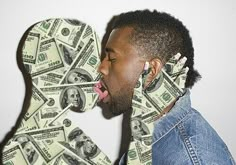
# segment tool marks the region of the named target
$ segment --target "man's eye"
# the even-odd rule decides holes
[[[116,60],[116,58],[112,57],[108,54],[108,61],[111,62],[115,62]]]
[[[115,58],[111,59],[107,59],[109,60],[107,61],[114,62],[117,60]]]
[[[117,60],[115,58],[111,59],[109,57],[108,61],[111,62],[115,62]]]

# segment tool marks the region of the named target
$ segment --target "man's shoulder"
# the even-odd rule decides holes
[[[199,112],[192,108],[188,108],[186,115],[180,120],[168,131],[156,141],[154,141],[152,150],[154,155],[153,160],[156,154],[163,158],[165,157],[166,160],[174,158],[176,160],[175,163],[178,162],[193,162],[201,164],[206,164],[210,163],[211,164],[215,162],[217,164],[233,164],[233,159],[230,154],[225,144],[218,134],[202,116]],[[158,134],[156,131],[153,135]],[[154,130],[157,131],[157,129]]]

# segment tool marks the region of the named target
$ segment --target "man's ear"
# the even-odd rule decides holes
[[[158,75],[161,70],[163,66],[163,65],[160,59],[156,58],[155,58],[150,61],[149,62],[149,66],[150,70],[147,76],[146,75],[146,80],[144,86],[145,87],[152,82],[153,79]]]

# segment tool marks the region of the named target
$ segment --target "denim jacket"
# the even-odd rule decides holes
[[[201,114],[191,107],[190,95],[190,91],[188,89],[184,96],[179,98],[176,102],[171,111],[164,116],[158,119],[154,124],[153,140],[152,151],[152,164],[155,165],[235,165],[235,162],[228,149],[226,145],[216,132],[207,122],[201,115]],[[121,165],[125,164],[124,161],[125,155],[121,158],[120,163]]]
[[[190,95],[190,91],[188,89],[183,97],[180,97],[171,110],[166,116],[161,118],[155,122],[154,127],[153,137],[152,156],[152,164],[155,165],[208,165],[236,165],[226,145],[219,136],[216,132],[207,122],[201,115],[201,114],[191,107]]]

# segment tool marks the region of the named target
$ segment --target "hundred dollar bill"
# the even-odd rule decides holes
[[[182,56],[180,55],[182,54],[178,53],[177,54],[173,56],[173,57],[169,59],[167,63],[165,64],[164,68],[163,68],[166,73],[175,81],[176,77],[180,75],[179,74],[184,70],[182,68],[184,67],[185,63],[187,60],[187,59],[188,58],[184,57],[180,59],[178,59]]]
[[[91,139],[91,138],[84,133],[79,127],[72,123],[74,122],[69,118],[68,113],[70,112],[69,107],[67,109],[62,112],[51,121],[48,125],[49,127],[59,125],[63,125],[65,129],[66,139],[67,139],[65,144],[69,145],[69,149],[68,147],[66,148],[74,152],[78,156],[91,164],[111,164],[111,162],[109,159],[98,147]]]
[[[134,141],[130,143],[130,147],[128,153],[128,159],[127,164],[133,165],[133,164],[137,165],[150,164],[152,159],[151,152],[152,154],[151,147],[151,146],[148,147],[141,144],[142,143],[138,141]]]
[[[174,82],[173,81],[163,69],[162,69],[157,78],[155,78],[145,90],[143,93],[147,100],[160,112],[161,112],[172,102],[178,97],[183,95],[184,91]]]
[[[187,66],[185,69],[184,67],[178,75],[176,79],[174,80],[177,85],[182,89],[186,88],[185,87],[185,84],[187,76],[187,74],[189,70],[189,69]]]
[[[29,107],[25,115],[24,116],[24,120],[26,120],[26,121],[44,105],[48,100],[44,93],[34,85],[32,85],[32,96],[31,98]]]
[[[141,165],[141,161],[140,161],[137,149],[135,145],[136,141],[135,143],[134,141],[130,143],[129,148],[127,155],[127,165],[135,165],[133,164],[137,165]]]
[[[76,51],[69,47],[61,43],[58,43],[58,45],[60,53],[62,56],[63,61],[66,67],[69,67],[73,62],[78,55],[79,51],[77,49]]]
[[[26,40],[24,44],[22,52],[23,56],[23,62],[26,63],[24,62],[35,64],[36,60],[37,53],[39,46],[40,37],[40,33],[36,33],[31,31],[31,32],[28,33]]]
[[[40,87],[44,87],[56,85],[59,85],[59,83],[61,80],[63,76],[63,74],[56,72],[52,72],[54,71],[40,75],[37,77],[33,78],[33,81],[36,86]]]
[[[46,36],[48,33],[54,21],[53,19],[48,19],[43,21],[42,21],[38,23],[34,26],[32,30],[39,32],[41,34],[43,35],[41,36]]]
[[[77,142],[76,148],[72,148],[69,143],[63,142],[59,142],[65,149],[69,150],[82,159],[88,163],[94,165],[111,165],[111,162],[107,156],[98,148],[97,147],[92,141],[87,139],[82,142]]]
[[[39,50],[37,55],[35,67],[31,74],[32,76],[32,77],[51,71],[60,68],[64,67],[64,65],[59,51],[55,40],[54,38],[50,38],[41,42],[40,43]]]
[[[89,165],[91,164],[84,161],[84,160],[80,158],[75,154],[69,150],[65,148],[65,150],[66,150],[68,151],[64,151],[59,157],[54,160],[53,161],[51,164],[52,165]]]
[[[39,164],[46,165],[46,164],[42,156],[41,155],[30,140],[30,138],[29,137],[24,135],[25,134],[20,134],[22,135],[15,136],[11,139],[10,146],[15,144],[19,144],[22,149],[23,153],[27,159],[30,165],[31,164]]]
[[[27,121],[24,119],[22,119],[20,124],[17,130],[17,133],[28,131],[33,130],[39,129],[40,127],[39,122],[38,124],[36,117],[35,119],[35,115],[34,115],[27,120]]]
[[[66,68],[70,66],[78,55],[79,55],[80,50],[82,49],[89,40],[91,38],[97,38],[97,36],[96,34],[90,26],[86,26],[86,29],[81,38],[77,49],[75,50],[64,44],[59,42],[58,45],[60,52],[63,58],[62,58]],[[98,50],[100,50],[99,47],[99,45],[97,43]],[[98,43],[97,41],[97,40],[94,42]]]
[[[138,142],[137,143],[136,141],[135,146],[137,150],[138,156],[141,163],[146,164],[146,163],[151,161],[152,159],[152,153],[151,146],[142,145],[142,143]]]
[[[26,140],[27,138],[27,142],[31,142],[32,145],[34,149],[38,151],[38,152],[46,163],[50,162],[53,159],[62,152],[63,152],[63,148],[61,148],[58,144],[57,146],[57,141],[64,141],[66,140],[65,136],[64,127],[62,126],[58,127],[54,127],[45,129],[41,129],[33,131],[24,132],[24,133],[17,134],[12,138],[16,140],[14,141],[19,141],[19,137],[21,140],[23,136]]]
[[[94,92],[93,88],[96,82],[92,82],[88,83],[75,84],[65,85],[53,86],[41,88],[42,92],[49,98],[49,101],[47,105],[45,105],[42,109],[43,113],[54,112],[59,112],[65,108],[71,103],[72,103],[72,105],[71,110],[83,112],[87,110],[88,110],[92,109],[97,101],[98,97],[98,93]]]
[[[70,69],[68,70],[60,83],[63,84],[67,83],[67,84],[84,82],[97,81],[101,76],[97,71],[98,67],[100,63],[100,59],[99,54],[100,50],[97,49],[99,49],[97,46],[94,38],[90,38],[79,54],[71,65]]]
[[[145,114],[134,117],[131,118],[131,128],[133,140],[137,140],[145,143],[146,146],[146,143],[149,143],[147,137],[147,136],[151,136],[153,132],[154,126],[153,124],[158,114],[156,111],[154,111],[148,114]],[[147,142],[144,142],[144,138],[145,140]]]
[[[143,90],[142,77],[141,75],[136,83],[135,87],[134,88],[133,98],[132,99],[132,103],[136,104],[137,103],[142,104],[142,100],[143,96],[142,92]]]
[[[26,165],[30,165],[30,164],[27,159],[23,152],[23,151],[20,145],[17,144],[4,151],[2,157],[3,165],[19,165],[17,164]]]
[[[95,38],[93,39],[97,38],[97,36],[95,32],[92,27],[88,25],[87,24],[83,34],[81,38],[78,46],[76,50],[78,53],[81,49],[82,51],[83,46],[85,46],[85,45],[89,40],[91,38]],[[99,41],[98,43],[100,43]]]
[[[76,20],[64,19],[55,19],[53,22],[53,23],[48,32],[48,36],[53,37],[57,38],[56,39],[74,49],[76,49],[83,33],[85,28],[86,24]]]

